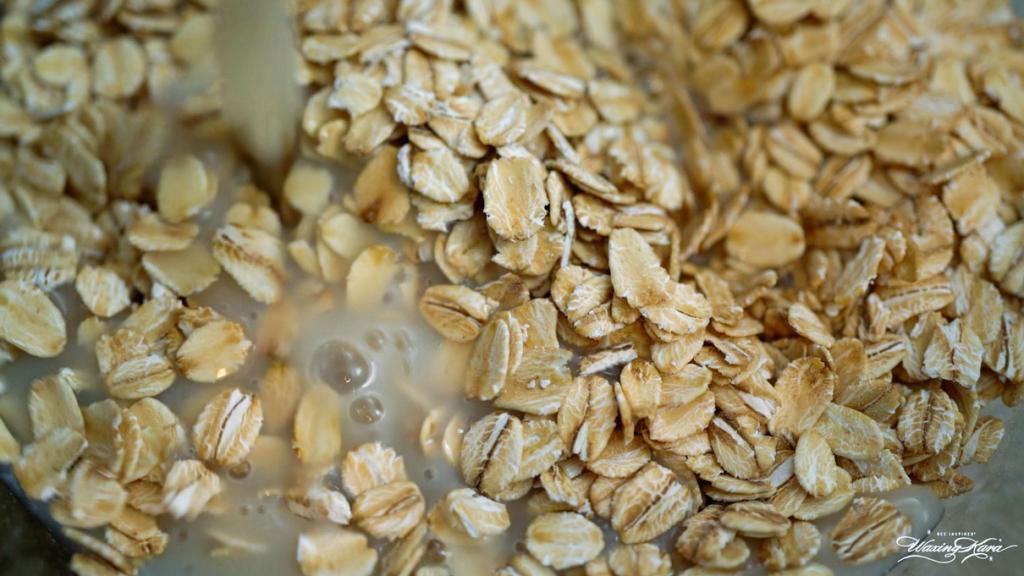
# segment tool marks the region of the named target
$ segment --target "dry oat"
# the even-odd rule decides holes
[[[460,201],[470,191],[470,182],[465,169],[455,154],[446,146],[441,145],[434,148],[415,152],[412,156],[409,180],[412,188],[425,197],[436,202],[448,204]]]
[[[825,437],[815,430],[809,430],[801,435],[797,444],[794,458],[795,474],[801,485],[809,494],[817,498],[826,497],[836,490],[838,484],[837,469],[834,456]]]
[[[762,563],[770,570],[776,571],[804,566],[817,554],[821,544],[821,535],[815,525],[808,522],[798,521],[792,524],[783,535],[764,540],[761,545],[759,557]]]
[[[791,526],[790,521],[784,516],[769,502],[758,502],[739,502],[728,505],[725,509],[720,519],[721,525],[746,537],[759,538],[780,537],[787,533]]]
[[[988,461],[991,456],[998,447],[1004,435],[1004,424],[1000,419],[989,416],[985,416],[979,419],[972,434],[965,443],[961,457],[961,462],[968,462],[972,461],[984,463]]]
[[[484,209],[488,224],[500,238],[512,241],[524,240],[534,235],[543,224],[546,215],[547,197],[544,186],[545,170],[534,158],[509,157],[494,160],[488,165],[483,185]]]
[[[833,530],[832,535],[832,545],[838,557],[845,562],[857,565],[867,563],[887,556],[899,550],[898,542],[900,537],[909,535],[911,528],[910,519],[899,511],[893,504],[876,498],[857,498]]]
[[[911,454],[937,454],[952,441],[954,431],[956,408],[947,394],[941,390],[920,389],[909,396],[901,408],[896,430],[904,449]]]
[[[629,228],[614,230],[609,237],[609,265],[611,273],[611,279],[616,294],[637,308],[661,303],[666,298],[668,285],[670,278],[654,252],[637,231]]]
[[[749,549],[744,541],[735,537],[735,533],[725,528],[719,521],[723,513],[723,508],[717,504],[706,507],[685,522],[685,528],[676,541],[676,549],[686,559],[702,567],[723,570],[733,570],[742,565],[749,556]]]
[[[526,546],[530,553],[543,564],[559,570],[584,564],[600,554],[604,546],[603,535],[598,527],[579,514],[566,512],[542,514],[531,522],[526,533]]]
[[[618,546],[608,555],[608,565],[615,576],[669,576],[672,572],[672,563],[667,553],[660,550],[658,546],[653,544],[633,544],[635,545]]]
[[[696,509],[699,503],[697,498],[688,488],[677,481],[671,471],[655,463],[648,463],[631,478],[617,488],[612,498],[610,522],[623,543],[630,544],[645,542],[656,538],[674,526]]]
[[[791,362],[779,376],[776,387],[781,403],[769,423],[770,431],[787,439],[792,443],[805,431],[809,429],[826,409],[832,398],[836,380],[834,373],[819,359],[808,357]]]
[[[800,225],[790,219],[780,215],[768,212],[758,212],[750,211],[740,216],[729,230],[726,240],[726,249],[729,255],[746,264],[762,268],[782,266],[802,256],[805,249],[804,232]],[[765,238],[773,238],[774,242],[766,242]]]
[[[526,130],[527,110],[530,104],[528,98],[522,93],[515,91],[511,91],[490,100],[483,106],[474,122],[477,136],[483,144],[498,147],[513,143],[521,137]]]
[[[557,421],[559,434],[565,447],[584,461],[594,460],[600,457],[614,432],[617,409],[613,390],[608,381],[599,376],[577,377],[559,409]]]
[[[798,303],[790,306],[788,313],[788,319],[789,323],[797,333],[814,343],[829,349],[834,344],[835,340],[829,329],[821,319],[811,310],[807,306]]]
[[[856,460],[873,458],[882,451],[884,444],[883,433],[877,422],[861,412],[842,405],[830,403],[814,426],[814,430],[822,435],[835,455]]]
[[[94,58],[94,76],[93,89],[97,94],[111,98],[131,97],[142,85],[147,64],[144,50],[135,40],[127,35],[102,43],[96,51]]]

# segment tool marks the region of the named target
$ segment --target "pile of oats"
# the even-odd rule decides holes
[[[1005,2],[786,0],[541,0],[294,0],[301,84],[308,89],[299,154],[278,189],[266,193],[203,153],[162,150],[160,134],[174,128],[151,104],[174,108],[174,123],[209,138],[225,135],[217,84],[182,92],[176,88],[212,51],[214,0],[15,0],[4,12],[0,105],[0,358],[57,357],[74,344],[94,350],[100,377],[65,369],[31,383],[28,406],[33,436],[21,446],[0,420],[0,463],[10,463],[26,495],[41,500],[81,548],[71,567],[80,576],[129,574],[168,546],[163,519],[216,514],[228,471],[243,465],[260,434],[290,438],[298,474],[279,496],[294,514],[315,521],[296,541],[297,561],[305,575],[447,575],[430,546],[473,547],[515,530],[523,542],[498,573],[639,576],[742,570],[753,552],[770,572],[830,574],[813,560],[826,545],[845,563],[862,564],[896,553],[896,538],[911,531],[910,519],[879,495],[914,483],[950,498],[973,488],[961,466],[990,459],[1004,434],[1001,420],[981,413],[991,401],[1015,405],[1024,390],[1024,176],[1017,167],[1024,131],[1024,72],[1019,27]],[[402,456],[379,442],[350,447],[341,438],[342,397],[329,385],[308,381],[287,361],[298,327],[284,328],[293,298],[365,310],[382,304],[389,293],[419,313],[445,339],[440,353],[464,368],[456,387],[489,410],[478,419],[435,409],[424,418],[419,444],[458,470],[465,483],[431,503],[407,474]],[[186,422],[157,398],[177,381],[229,382],[255,351],[275,359],[257,387],[227,387]],[[240,321],[189,299],[219,281],[235,282],[277,322],[266,334],[247,334]],[[78,299],[89,315],[70,326],[61,294]],[[513,529],[511,503],[524,504],[530,520]],[[335,165],[358,169],[351,186],[335,180]],[[823,535],[813,521],[840,514],[836,527]],[[208,221],[214,204],[229,197],[223,219]]]

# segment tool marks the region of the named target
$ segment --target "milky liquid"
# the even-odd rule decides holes
[[[288,360],[310,380],[322,376],[340,394],[344,449],[348,450],[370,441],[378,441],[402,454],[409,478],[421,487],[428,507],[462,483],[459,473],[439,455],[427,458],[419,446],[420,425],[430,409],[440,406],[473,418],[486,411],[486,406],[464,400],[458,392],[458,366],[444,363],[439,354],[441,343],[414,311],[398,305],[367,312],[348,311],[341,306],[325,311],[319,306],[297,306],[295,319],[300,327]],[[190,574],[300,575],[295,557],[298,534],[318,524],[291,514],[279,494],[291,484],[300,467],[290,450],[290,437],[262,434],[248,458],[249,470],[245,476],[221,473],[226,487],[218,514],[205,514],[194,522],[160,520],[172,539],[166,553],[145,563],[141,573],[147,576]],[[0,369],[9,391],[0,398],[0,413],[21,442],[30,436],[24,398],[30,381],[66,365],[95,373],[94,355],[70,341],[66,351],[56,360],[24,358]],[[189,429],[204,405],[220,391],[230,386],[256,391],[269,359],[254,351],[237,373],[216,384],[199,384],[180,379],[160,397]],[[456,575],[487,574],[502,564],[523,534],[528,521],[524,501],[509,505],[514,522],[506,536],[479,547],[448,546],[448,564]],[[191,305],[208,305],[241,323],[250,339],[258,339],[265,317],[265,307],[253,303],[231,280],[224,278],[206,291],[189,299]],[[910,487],[885,496],[912,519],[914,537],[924,536],[942,517],[943,504],[924,487]],[[896,563],[896,556],[857,568],[840,564],[826,543],[815,560],[833,568],[837,573],[866,576],[886,573]],[[348,352],[358,368],[350,382],[324,359],[324,350]],[[59,301],[68,308],[69,326],[74,327],[82,311],[76,311],[65,288]],[[817,522],[826,536],[842,513]],[[99,390],[81,395],[82,405],[101,396]],[[675,535],[673,530],[660,543],[671,550]],[[754,553],[747,573],[761,573]],[[370,399],[372,419],[360,408]],[[614,533],[607,530],[606,545],[614,546]],[[750,539],[752,553],[759,543]],[[381,554],[388,548],[377,542]]]
[[[465,415],[469,422],[488,411],[487,404],[467,401],[459,394],[460,374],[466,360],[455,361],[440,354],[441,340],[421,320],[418,313],[393,298],[379,309],[354,311],[339,305],[324,307],[320,301],[297,295],[290,300],[299,330],[288,360],[310,380],[323,375],[340,395],[344,451],[376,440],[402,454],[409,479],[421,486],[428,509],[449,491],[462,486],[461,475],[438,454],[425,457],[418,441],[422,420],[431,409],[439,407]],[[318,523],[292,515],[279,496],[293,481],[300,468],[286,432],[279,436],[261,435],[248,458],[248,469],[220,474],[226,486],[217,514],[206,513],[192,523],[161,518],[161,526],[172,537],[166,553],[147,562],[140,571],[145,576],[212,575],[281,576],[300,575],[295,555],[299,532],[315,528]],[[188,431],[202,408],[212,397],[229,386],[256,392],[270,360],[259,351],[261,333],[278,329],[268,318],[266,307],[256,303],[223,273],[220,280],[203,292],[187,299],[192,306],[210,306],[243,326],[248,338],[258,344],[241,369],[217,384],[197,384],[181,378],[158,398],[177,414]],[[64,352],[56,359],[38,359],[26,356],[0,367],[0,414],[18,440],[25,444],[32,438],[26,408],[26,394],[32,381],[68,366],[93,376],[95,388],[78,393],[82,406],[104,397],[92,348],[77,346],[73,333],[85,315],[72,286],[64,286],[53,293],[67,320],[70,340]],[[456,576],[488,574],[504,563],[521,541],[529,519],[523,501],[508,504],[513,526],[505,535],[474,547],[447,545],[447,564]],[[944,505],[924,487],[910,487],[884,496],[912,519],[914,537],[922,537],[942,519]],[[860,567],[843,566],[833,555],[827,536],[841,513],[818,521],[825,539],[816,561],[831,566],[836,573],[863,576],[883,574],[892,569],[899,555]],[[217,202],[198,219],[202,227],[201,238],[208,239],[233,201],[226,185],[230,165],[219,164],[224,176]],[[330,365],[331,350],[342,350],[360,370],[349,370],[350,382]],[[971,467],[969,474],[979,479],[978,492],[996,488],[984,474],[985,467]],[[746,573],[764,573],[755,559],[759,541],[749,540],[752,554]],[[1003,461],[1004,469],[1013,462],[1005,448],[995,455],[990,465]],[[673,530],[658,541],[665,549],[672,550],[677,531]],[[898,568],[899,574],[932,574],[902,563]],[[605,526],[606,551],[616,544],[614,533]],[[958,510],[970,505],[975,494],[953,501]],[[997,518],[1009,518],[985,493]],[[383,555],[387,547],[382,541],[373,543]],[[333,295],[335,302],[344,302],[341,291]],[[115,327],[127,313],[109,321]],[[204,158],[217,167],[218,156]],[[36,506],[41,515],[46,507]]]

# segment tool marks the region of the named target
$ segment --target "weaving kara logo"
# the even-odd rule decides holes
[[[978,560],[993,561],[998,554],[1019,547],[1015,544],[1005,544],[1002,538],[991,537],[981,538],[973,531],[958,532],[952,531],[939,531],[920,539],[909,536],[902,536],[897,539],[897,545],[907,551],[897,562],[901,562],[911,559],[921,559],[940,564],[964,563],[970,560]]]

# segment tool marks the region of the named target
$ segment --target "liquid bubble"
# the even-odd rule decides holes
[[[322,344],[314,351],[310,367],[312,376],[344,393],[349,393],[367,384],[371,375],[371,365],[364,355],[354,346],[350,343],[338,340],[332,340]]]
[[[383,417],[384,409],[382,402],[375,394],[368,394],[355,399],[350,406],[350,413],[353,420],[362,424],[372,424],[378,421]]]
[[[379,329],[371,329],[366,335],[366,341],[368,346],[373,350],[378,351],[382,349],[386,342],[386,335]]]

